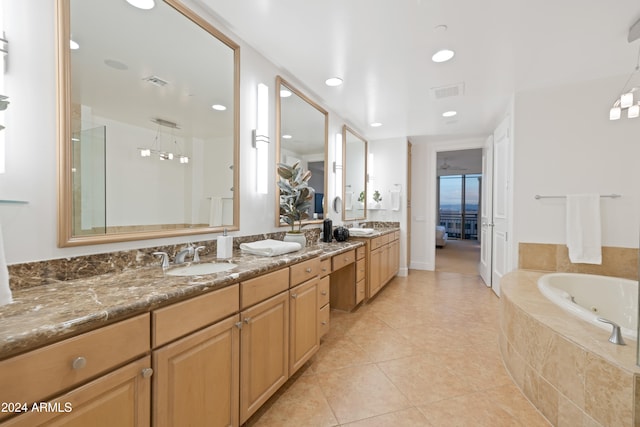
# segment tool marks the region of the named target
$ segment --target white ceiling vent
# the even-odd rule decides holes
[[[169,84],[169,82],[159,77],[155,76],[149,76],[142,79],[144,81],[146,81],[150,83],[159,87],[163,87]]]
[[[460,96],[464,95],[464,81],[456,84],[438,87],[432,88],[430,89],[433,99],[440,99],[450,97]]]

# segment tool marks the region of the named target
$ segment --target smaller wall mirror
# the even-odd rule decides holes
[[[345,125],[343,128],[343,180],[344,184],[343,189],[343,213],[342,217],[343,221],[361,220],[366,219],[366,210],[367,190],[366,186],[367,176],[367,141],[352,129]]]
[[[293,86],[278,75],[276,83],[276,162],[292,165],[298,161],[303,169],[311,171],[312,175],[309,184],[314,190],[311,209],[309,211],[309,219],[302,223],[309,223],[320,222],[324,218],[328,208],[328,203],[325,197],[327,185],[326,169],[327,159],[328,112],[322,108]],[[282,226],[287,225],[280,220],[279,211],[280,198],[278,186],[276,184],[276,226]]]

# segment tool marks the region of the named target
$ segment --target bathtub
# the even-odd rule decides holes
[[[611,331],[611,325],[598,321],[599,317],[608,319],[620,325],[623,337],[637,340],[638,304],[638,281],[612,277],[587,274],[571,273],[550,273],[540,277],[538,281],[538,288],[545,297],[568,312],[596,326]]]

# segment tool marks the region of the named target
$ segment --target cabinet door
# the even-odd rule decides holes
[[[290,344],[289,367],[289,375],[293,375],[319,348],[318,278],[314,278],[290,290]]]
[[[399,266],[400,262],[399,260],[400,244],[399,240],[394,240],[390,245],[390,255],[389,253],[390,261],[390,280],[394,276],[399,272]]]
[[[240,382],[241,386],[240,403],[240,422],[243,423],[282,385],[288,380],[289,328],[289,292],[285,291],[261,303],[241,312],[242,327],[241,332],[241,365]]]
[[[369,268],[369,281],[368,298],[372,297],[376,294],[380,287],[382,282],[382,278],[381,274],[382,270],[382,247],[372,251],[370,258],[371,261],[368,266]]]
[[[110,427],[114,426],[131,427],[150,426],[151,387],[151,359],[147,356],[90,382],[46,403],[36,403],[37,407],[29,406],[29,412],[6,421],[2,426],[22,426],[26,427],[41,426],[50,426],[83,427],[87,426],[98,427]]]
[[[198,425],[221,426],[238,426],[239,372],[239,330],[236,324],[239,320],[239,315],[235,315],[159,349],[153,352],[155,373],[154,382],[154,426]]]

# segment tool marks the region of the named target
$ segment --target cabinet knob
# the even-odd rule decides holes
[[[322,321],[322,325],[326,325],[327,323],[327,321]]]
[[[291,294],[291,298],[296,299],[297,298],[297,294]]]
[[[239,322],[235,323],[235,325],[238,329],[242,329],[242,322]]]
[[[312,269],[310,268],[306,268],[306,270],[304,270],[308,273],[311,273],[312,271]]]
[[[244,323],[249,324],[251,320],[251,319],[252,318],[248,317],[244,319]]]
[[[321,294],[324,295],[322,296],[327,295],[327,291],[326,290],[322,290],[324,291],[321,291]]]
[[[78,370],[83,368],[87,365],[86,364],[87,361],[85,357],[79,356],[80,357],[76,357],[72,362],[72,367],[74,370]]]
[[[141,374],[143,378],[150,378],[153,374],[154,372],[152,368],[145,368],[141,370]]]

